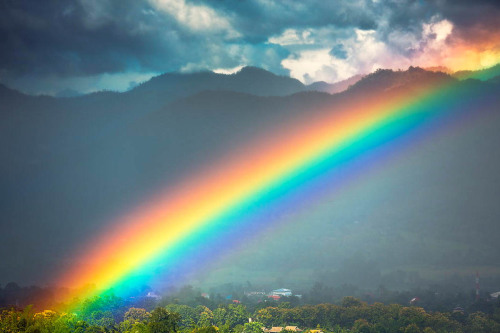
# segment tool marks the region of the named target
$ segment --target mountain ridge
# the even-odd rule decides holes
[[[186,178],[203,167],[224,159],[227,153],[267,133],[271,133],[298,116],[317,117],[323,112],[333,112],[350,101],[365,99],[369,96],[383,99],[395,94],[411,93],[413,88],[431,82],[446,82],[465,105],[479,93],[497,98],[498,83],[473,80],[459,81],[445,74],[435,74],[416,67],[405,71],[380,70],[369,75],[344,92],[332,95],[313,91],[303,91],[287,96],[258,96],[246,93],[221,90],[207,90],[170,100],[145,100],[152,95],[144,94],[106,93],[70,98],[36,97],[13,93],[22,99],[0,104],[0,152],[3,158],[0,168],[2,222],[7,239],[0,243],[0,252],[14,251],[34,263],[27,276],[43,278],[39,272],[58,270],[71,259],[69,249],[79,242],[87,241],[108,222],[159,190],[173,186],[176,180]],[[367,248],[366,259],[389,271],[409,258],[415,264],[439,268],[447,263],[472,265],[478,257],[485,258],[482,263],[493,262],[498,246],[493,239],[499,227],[493,222],[500,213],[494,204],[500,159],[495,145],[499,140],[500,117],[494,109],[474,110],[466,129],[415,148],[409,159],[398,164],[369,186],[335,199],[323,215],[308,217],[301,234],[293,234],[294,228],[279,231],[294,247],[280,254],[279,241],[264,237],[258,251],[247,254],[241,262],[272,276],[287,277],[286,271],[272,270],[272,260],[285,261],[290,252],[296,255],[284,269],[289,270],[303,265],[301,272],[342,268],[342,262],[350,260],[347,252],[355,253],[357,248]],[[8,262],[0,270],[3,279],[29,283],[17,270],[15,262]],[[19,240],[42,241],[33,252],[31,245]],[[64,231],[67,237],[53,241],[53,234]],[[462,228],[453,228],[457,220]],[[328,250],[336,255],[327,255],[324,249]],[[293,248],[310,249],[297,252]],[[1,88],[8,95],[13,91]],[[243,265],[239,269],[249,274]],[[475,231],[478,224],[483,229]],[[440,243],[447,245],[438,249]]]

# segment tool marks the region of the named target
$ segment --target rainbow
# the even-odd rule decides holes
[[[381,95],[366,96],[363,100],[345,99],[335,106],[303,115],[244,146],[230,152],[218,162],[205,167],[121,218],[85,247],[84,255],[75,259],[75,265],[59,277],[56,284],[76,290],[65,298],[66,303],[76,297],[83,299],[106,291],[129,287],[137,287],[155,280],[174,280],[179,271],[193,270],[223,253],[229,251],[246,237],[253,237],[273,223],[273,218],[286,211],[306,208],[325,193],[337,190],[350,179],[349,173],[361,173],[371,165],[366,165],[366,156],[381,155],[393,144],[409,142],[441,125],[446,119],[455,118],[479,101],[470,99],[469,104],[457,97],[456,83],[443,82],[405,89],[394,89]],[[488,103],[483,97],[481,104]],[[95,288],[84,288],[92,284]]]

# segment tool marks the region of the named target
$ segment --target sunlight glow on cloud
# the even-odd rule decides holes
[[[346,79],[360,73],[368,73],[380,67],[386,66],[395,60],[385,43],[377,40],[375,31],[371,30],[367,31],[357,29],[354,35],[346,39],[342,40],[342,44],[338,44],[338,40],[331,40],[331,44],[337,43],[333,49],[327,48],[321,48],[313,50],[307,49],[298,51],[282,61],[282,66],[290,70],[290,75],[295,78],[307,84],[317,81],[335,82]],[[333,51],[338,45],[342,45],[342,56],[336,56]]]
[[[233,74],[241,70],[244,66],[245,65],[242,65],[231,68],[219,68],[211,70],[215,73],[222,74],[230,75],[228,74]]]
[[[476,46],[466,42],[457,37],[453,24],[448,20],[435,16],[422,23],[419,28],[412,31],[391,29],[390,33],[384,34],[376,30],[354,29],[354,33],[344,32],[335,32],[326,33],[324,29],[286,30],[281,36],[270,38],[269,42],[278,43],[292,52],[286,59],[282,60],[281,65],[290,71],[291,76],[307,84],[317,81],[335,82],[346,79],[354,75],[368,73],[380,68],[405,69],[410,66],[430,67],[435,66],[444,66],[453,71],[468,69],[479,69],[494,65],[500,61],[500,51],[498,46],[490,45],[482,50]],[[485,39],[490,41],[492,33]],[[330,52],[326,47],[331,46]]]

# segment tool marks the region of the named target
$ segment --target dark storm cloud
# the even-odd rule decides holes
[[[500,1],[492,0],[483,0],[473,1],[459,0],[455,1],[451,0],[442,0],[440,1],[433,1],[433,4],[436,8],[443,16],[452,21],[459,32],[462,36],[473,41],[477,33],[486,32],[492,32],[490,30],[500,30]]]
[[[174,69],[183,64],[182,56],[189,53],[179,53],[185,50],[186,46],[196,41],[193,36],[189,36],[172,21],[156,13],[148,3],[130,0],[112,1],[68,1],[54,0],[48,1],[25,0],[21,1],[5,1],[1,4],[0,17],[0,48],[3,50],[0,55],[0,69],[16,74],[38,74],[49,73],[59,75],[89,75],[130,70]]]
[[[349,1],[327,1],[317,0],[304,2],[295,0],[289,1],[282,1],[254,0],[250,1],[212,0],[199,0],[193,2],[206,4],[214,8],[218,8],[228,12],[235,13],[239,20],[234,24],[244,32],[244,36],[249,40],[260,41],[267,40],[270,36],[278,34],[287,28],[299,28],[332,26],[338,28],[356,27],[362,29],[373,29],[377,27],[376,5],[371,0]]]
[[[18,1],[2,1],[0,13],[0,65],[1,70],[18,74],[51,73],[61,75],[86,75],[144,69],[161,71],[178,69],[187,63],[200,61],[203,55],[211,55],[209,42],[216,45],[221,42],[186,31],[170,17],[162,15],[146,1],[72,1],[52,0],[46,1],[22,0]],[[376,28],[376,23],[371,13],[370,1],[353,4],[346,2],[341,6],[328,2],[320,1],[306,5],[299,1],[291,3],[240,1],[210,1],[205,4],[224,13],[235,14],[234,27],[242,33],[240,42],[256,45],[266,41],[270,36],[281,33],[285,28],[292,27],[322,26],[330,24],[343,27],[354,26],[369,29]]]

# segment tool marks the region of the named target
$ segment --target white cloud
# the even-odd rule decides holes
[[[314,38],[312,38],[312,29],[306,29],[301,32],[295,29],[286,29],[281,35],[268,38],[268,42],[271,43],[276,44],[284,46],[289,45],[301,45],[314,44],[315,42]]]
[[[222,74],[233,74],[237,72],[243,68],[244,66],[245,65],[241,65],[231,68],[221,68],[213,69],[214,74],[215,73]]]
[[[450,50],[447,44],[448,38],[452,33],[453,25],[447,20],[442,20],[435,16],[429,21],[423,23],[418,31],[402,31],[394,30],[384,37],[379,31],[355,29],[348,31],[336,31],[332,28],[308,29],[301,31],[289,29],[279,36],[271,38],[268,41],[278,43],[292,52],[289,57],[281,61],[282,66],[290,71],[290,75],[306,83],[317,81],[335,82],[346,79],[354,75],[368,73],[380,68],[404,69],[412,65],[424,67],[434,65],[440,59],[444,59]],[[346,56],[344,60],[332,55],[330,51],[332,47],[341,44]]]
[[[214,9],[204,5],[197,5],[188,3],[184,0],[149,0],[152,5],[157,9],[173,17],[178,22],[189,29],[197,33],[204,32],[224,32],[228,38],[235,38],[241,35],[232,27],[232,26],[228,19],[223,15],[221,15]]]
[[[352,67],[346,62],[333,57],[329,53],[330,49],[321,49],[317,50],[307,50],[300,52],[298,56],[285,59],[281,62],[282,66],[290,70],[290,76],[295,78],[307,84],[317,81],[322,81],[331,82],[338,81],[356,74],[356,69]]]
[[[431,66],[450,66],[446,59],[452,58],[456,55],[449,53],[454,53],[456,52],[447,42],[453,31],[453,24],[449,21],[445,19],[441,20],[437,17],[432,17],[429,23],[423,23],[421,29],[421,35],[417,45],[414,49],[414,51],[410,58],[412,64],[424,67]]]
[[[451,33],[453,29],[453,24],[447,20],[436,21],[438,22],[424,23],[423,26],[423,34],[425,39],[432,45],[440,46],[446,39]]]
[[[376,31],[356,30],[353,35],[341,40],[337,39],[323,40],[323,48],[300,50],[281,62],[282,66],[290,71],[291,76],[298,79],[307,84],[317,81],[335,82],[343,80],[360,73],[368,73],[380,67],[389,67],[393,66],[395,61],[400,63],[402,59],[397,59],[383,42],[377,39]],[[347,56],[344,60],[335,57],[330,53],[331,48],[325,48],[324,45],[334,45],[338,43],[341,41]]]

